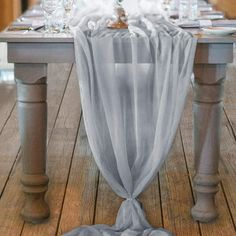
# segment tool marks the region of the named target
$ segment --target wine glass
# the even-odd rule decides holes
[[[74,0],[61,0],[63,1],[63,5],[65,12],[64,24],[64,28],[65,32],[70,32],[69,21],[71,12],[73,8],[74,4]]]
[[[60,1],[56,0],[42,0],[41,2],[41,6],[44,12],[45,18],[45,26],[46,32],[51,33],[57,33],[58,31],[54,26],[52,21],[53,15],[59,6]]]
[[[126,13],[123,7],[122,8],[122,4],[123,0],[116,0],[114,4],[114,8],[116,16],[115,17],[114,16],[115,20],[114,22],[110,22],[108,26],[108,28],[115,29],[126,29],[128,28],[128,24],[126,22],[127,20]]]

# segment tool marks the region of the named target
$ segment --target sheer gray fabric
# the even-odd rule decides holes
[[[77,70],[80,87],[85,126],[89,142],[96,162],[102,174],[116,194],[125,199],[120,208],[115,225],[111,226],[103,225],[83,226],[64,235],[67,236],[168,236],[173,234],[163,229],[153,229],[145,218],[145,215],[137,198],[142,191],[147,187],[157,173],[168,154],[175,136],[184,106],[186,96],[189,86],[196,46],[196,41],[190,34],[179,29],[160,17],[152,15],[133,16],[129,21],[129,30],[112,30],[105,28],[110,15],[99,14],[93,9],[74,18],[75,53]]]

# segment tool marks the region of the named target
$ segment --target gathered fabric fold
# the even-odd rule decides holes
[[[126,199],[122,204],[119,210],[116,221],[115,225],[111,226],[103,225],[87,226],[75,229],[68,234],[65,234],[65,236],[69,235],[70,236],[75,236],[79,235],[88,236],[171,236],[172,234],[164,229],[161,228],[157,229],[152,228],[149,224],[146,219],[143,211],[139,202],[135,199]]]
[[[79,82],[84,121],[89,143],[95,160],[100,171],[111,187],[120,197],[127,199],[122,204],[118,213],[115,225],[111,226],[103,225],[83,226],[68,233],[64,236],[166,236],[173,235],[164,229],[153,229],[148,222],[137,198],[151,182],[161,167],[168,155],[178,127],[189,87],[196,47],[196,39],[190,34],[178,28],[160,16],[154,15],[137,15],[129,17],[129,30],[112,30],[107,28],[107,21],[112,18],[100,9],[96,10],[78,12],[74,17],[73,27],[75,46],[76,65]]]

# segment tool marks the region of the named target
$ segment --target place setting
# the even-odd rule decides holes
[[[6,30],[13,33],[18,34],[18,33],[22,34],[33,33],[52,34],[69,34],[70,32],[69,26],[69,22],[74,5],[75,0],[64,0],[60,1],[54,0],[42,0],[40,4],[35,6],[31,9],[27,10],[24,14],[11,24]]]
[[[211,4],[208,4],[204,1],[192,0],[188,1],[180,0],[175,0],[171,1],[165,0],[167,7],[166,7],[169,18],[172,23],[186,30],[190,30],[192,32],[196,32],[197,35],[203,34],[207,35],[214,34],[212,35],[223,36],[233,34],[236,32],[236,20],[230,20],[226,19],[224,14],[220,11],[214,10]]]
[[[177,0],[163,0],[162,5],[163,11],[172,23],[187,30],[191,30],[199,35],[199,34],[223,36],[233,34],[236,32],[236,20],[227,20],[222,12],[214,10],[211,5],[203,1],[192,0],[187,3]],[[35,6],[27,11],[7,28],[7,31],[15,34],[40,33],[45,35],[62,34],[71,34],[69,23],[72,18],[73,10],[80,5],[73,0],[63,0],[59,1],[53,0],[42,0],[40,4]],[[158,7],[158,3],[152,5],[149,4],[149,12]],[[198,7],[194,7],[194,2],[198,3]],[[143,6],[147,8],[148,6],[147,1]]]

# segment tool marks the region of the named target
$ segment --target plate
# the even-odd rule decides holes
[[[228,35],[236,33],[236,28],[230,27],[208,27],[206,28],[202,28],[203,32],[207,34],[211,34],[223,36],[226,35]]]
[[[198,18],[201,20],[217,20],[224,19],[224,16],[222,15],[215,14],[217,15],[202,15]]]

